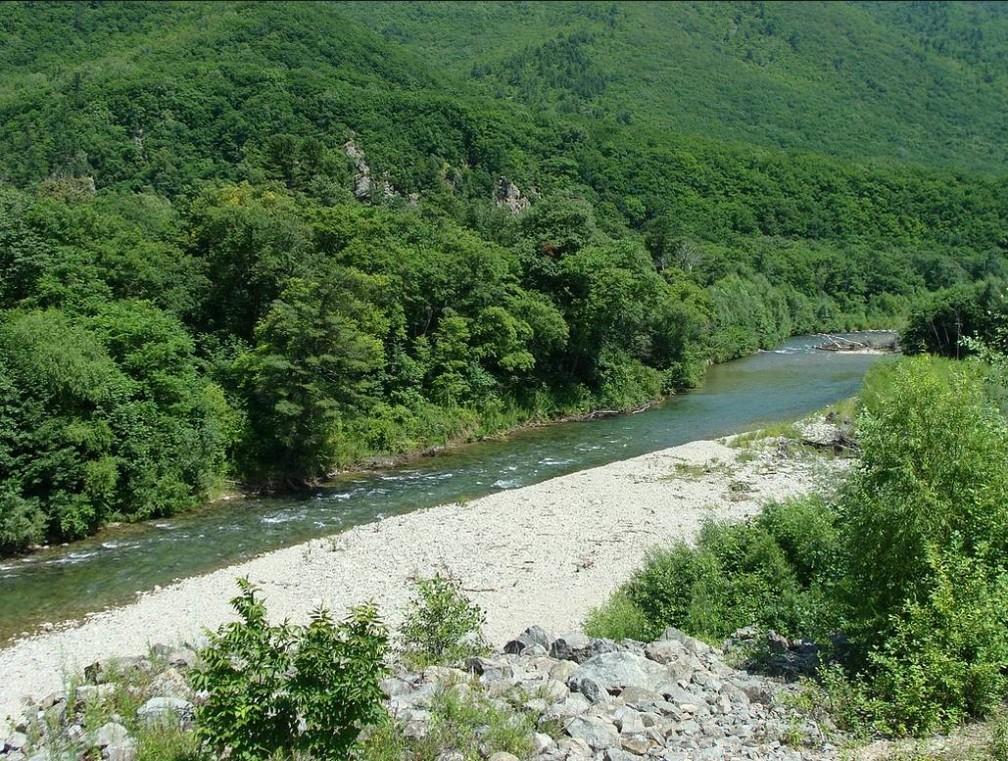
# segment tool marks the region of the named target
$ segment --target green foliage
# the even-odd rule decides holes
[[[818,499],[809,498],[769,506],[751,523],[735,525],[708,523],[702,530],[695,547],[683,543],[668,549],[654,550],[632,580],[589,618],[589,624],[599,636],[653,639],[670,625],[716,643],[737,629],[754,623],[788,635],[827,633],[835,614],[824,602],[824,591],[835,569],[839,540],[833,512]]]
[[[231,415],[219,389],[199,374],[191,340],[177,320],[142,302],[105,303],[86,316],[56,310],[6,311],[0,320],[0,411],[4,424],[0,434],[0,460],[4,461],[0,521],[0,546],[7,551],[49,539],[73,539],[89,533],[106,521],[155,517],[199,502],[215,487],[225,470],[225,449],[229,440]]]
[[[537,729],[533,716],[490,699],[478,686],[465,690],[450,686],[438,690],[432,699],[430,729],[424,738],[406,738],[400,726],[390,722],[381,727],[365,741],[360,755],[363,761],[433,761],[449,752],[459,753],[464,761],[478,761],[499,752],[508,753],[521,758],[528,758],[533,751],[532,734]]]
[[[345,621],[336,625],[326,611],[316,610],[307,626],[270,625],[265,607],[247,580],[240,580],[241,594],[232,601],[240,620],[222,626],[200,654],[201,665],[191,678],[195,689],[207,691],[207,698],[197,709],[197,735],[211,750],[238,759],[293,758],[300,752],[319,759],[346,759],[356,744],[361,730],[382,720],[384,713],[379,682],[384,675],[387,634],[372,606],[356,608]]]
[[[607,638],[619,641],[625,639],[645,641],[653,629],[644,613],[623,588],[613,593],[605,603],[591,610],[586,617],[583,630],[589,637]]]
[[[1008,426],[991,399],[986,370],[976,364],[921,357],[878,365],[867,377],[856,430],[861,446],[860,462],[832,506],[813,498],[772,506],[750,522],[734,526],[706,525],[696,544],[656,550],[628,584],[589,620],[595,634],[626,635],[619,616],[635,622],[632,636],[653,637],[669,624],[716,642],[740,626],[754,624],[826,643],[830,633],[841,629],[849,638],[842,669],[822,673],[824,699],[841,725],[862,731],[866,725],[889,734],[925,734],[993,713],[1008,696],[1008,562]]]
[[[506,430],[527,421],[597,409],[626,410],[700,382],[706,365],[765,348],[794,333],[899,325],[912,310],[906,346],[954,353],[960,336],[989,330],[986,294],[1005,278],[1006,181],[977,172],[998,151],[990,115],[1004,111],[1006,73],[995,44],[978,44],[976,29],[1004,29],[1006,15],[990,8],[832,5],[820,14],[799,6],[533,4],[179,4],[0,6],[0,24],[9,39],[0,61],[0,322],[13,324],[47,314],[83,377],[72,395],[50,393],[45,362],[0,369],[0,455],[0,548],[1,552],[94,531],[109,520],[163,514],[197,502],[229,472],[251,487],[296,488],[377,455],[393,455]],[[512,181],[531,205],[517,215],[494,202]],[[808,118],[795,128],[795,103]]]
[[[487,647],[482,634],[482,627],[485,622],[485,613],[480,607],[465,596],[457,579],[437,574],[431,578],[417,580],[416,593],[407,610],[401,629],[402,651],[404,659],[416,667],[451,663],[485,652]]]

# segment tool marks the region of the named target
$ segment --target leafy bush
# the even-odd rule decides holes
[[[381,720],[384,714],[380,681],[384,677],[387,634],[373,606],[357,607],[343,623],[335,624],[326,611],[315,610],[307,627],[268,623],[266,609],[248,580],[239,580],[241,594],[232,601],[240,620],[222,626],[200,653],[201,664],[192,677],[194,688],[207,691],[207,699],[197,707],[197,734],[214,751],[242,761],[292,757],[299,752],[318,759],[346,759],[362,729]]]
[[[667,626],[674,626],[711,641],[719,641],[738,628],[754,623],[790,635],[828,630],[834,614],[823,602],[822,587],[835,567],[838,539],[832,511],[818,499],[812,498],[768,506],[762,515],[750,523],[735,525],[709,523],[703,527],[695,547],[682,543],[668,549],[654,550],[632,580],[588,619],[594,633],[603,636],[648,639],[658,636]]]
[[[731,526],[708,524],[693,547],[684,544],[653,552],[644,566],[616,596],[590,619],[595,634],[622,633],[618,615],[626,615],[646,638],[655,635],[667,624],[711,640],[719,640],[741,625],[755,624],[825,642],[829,633],[841,628],[851,641],[844,652],[847,683],[833,669],[823,675],[833,704],[849,726],[867,722],[889,734],[927,733],[973,717],[987,717],[1008,695],[1008,448],[1008,426],[991,400],[984,368],[931,358],[917,358],[879,366],[866,380],[857,427],[863,457],[833,506],[813,497],[771,506],[749,523]]]
[[[433,577],[416,581],[416,596],[411,601],[401,628],[401,636],[404,659],[417,667],[454,662],[486,651],[487,647],[482,634],[482,626],[485,622],[485,613],[480,607],[465,596],[457,579],[437,574]]]
[[[917,357],[889,369],[887,388],[867,402],[857,427],[863,450],[862,464],[840,502],[840,521],[847,544],[844,585],[852,619],[847,627],[858,650],[872,691],[883,701],[878,711],[888,729],[895,732],[920,732],[948,726],[966,716],[984,716],[1006,695],[1005,673],[1008,668],[1008,630],[1004,608],[1008,570],[1008,426],[989,400],[980,368]]]
[[[647,640],[653,629],[641,608],[633,601],[625,589],[619,589],[603,604],[591,610],[587,616],[584,625],[584,632],[592,637],[605,638],[616,640],[631,639],[641,641]]]

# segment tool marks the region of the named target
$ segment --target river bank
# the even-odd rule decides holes
[[[246,576],[261,587],[272,615],[302,620],[312,608],[322,603],[338,614],[366,599],[376,601],[391,626],[396,625],[411,593],[411,580],[443,570],[458,577],[469,594],[488,611],[486,634],[498,644],[526,624],[538,623],[559,631],[577,628],[588,611],[603,601],[636,568],[650,546],[693,537],[706,519],[740,520],[754,514],[766,501],[800,495],[829,482],[846,461],[783,455],[773,447],[754,458],[720,440],[694,442],[462,503],[447,504],[359,526],[329,538],[309,541],[144,594],[133,603],[89,617],[83,623],[21,640],[0,651],[0,672],[3,676],[0,717],[17,713],[21,697],[43,695],[61,687],[65,675],[97,659],[143,653],[151,642],[187,641],[231,618],[229,599],[235,595],[235,577]]]

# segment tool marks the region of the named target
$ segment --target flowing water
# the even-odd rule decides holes
[[[710,368],[702,387],[639,414],[525,430],[505,439],[478,443],[398,468],[347,475],[307,495],[282,498],[246,498],[192,512],[179,517],[123,527],[74,544],[0,562],[0,640],[25,631],[44,621],[59,622],[133,599],[136,592],[235,563],[264,552],[382,518],[442,503],[464,500],[688,442],[747,430],[772,422],[793,420],[856,392],[868,367],[880,358],[876,355],[816,351],[814,337],[799,337],[774,350]]]

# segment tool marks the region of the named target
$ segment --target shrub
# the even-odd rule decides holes
[[[416,584],[416,595],[411,601],[402,626],[401,635],[404,659],[416,667],[447,663],[487,651],[481,627],[485,621],[485,612],[462,593],[460,582],[454,578],[437,574],[433,578],[419,580]]]
[[[791,635],[826,631],[836,616],[825,602],[823,589],[836,565],[838,538],[834,514],[821,500],[810,498],[767,507],[764,513],[751,523],[736,525],[709,523],[702,530],[695,548],[684,543],[651,552],[642,569],[604,606],[593,613],[589,620],[593,633],[649,639],[656,637],[668,626],[675,626],[710,641],[719,641],[739,628],[753,623]]]
[[[242,761],[275,757],[290,758],[299,751],[317,759],[346,759],[362,729],[379,721],[383,715],[381,683],[388,637],[373,606],[358,607],[339,625],[324,610],[316,610],[306,627],[268,624],[266,608],[256,595],[256,589],[246,580],[239,580],[241,594],[232,601],[240,620],[221,627],[200,655],[201,666],[192,677],[194,687],[209,694],[197,710],[197,734],[214,751]]]
[[[466,761],[480,761],[499,752],[511,754],[520,758],[529,758],[533,751],[532,736],[537,726],[531,715],[516,709],[499,700],[491,700],[481,687],[464,688],[448,687],[439,689],[434,695],[431,703],[429,732],[422,738],[406,737],[401,726],[391,721],[384,724],[363,742],[360,755],[363,761],[400,761],[405,758],[417,761],[432,761],[450,756],[458,757]]]
[[[616,640],[630,639],[642,641],[647,640],[652,632],[647,618],[644,613],[629,596],[625,589],[619,589],[602,605],[591,610],[586,619],[584,626],[585,633],[592,637],[605,638]]]

